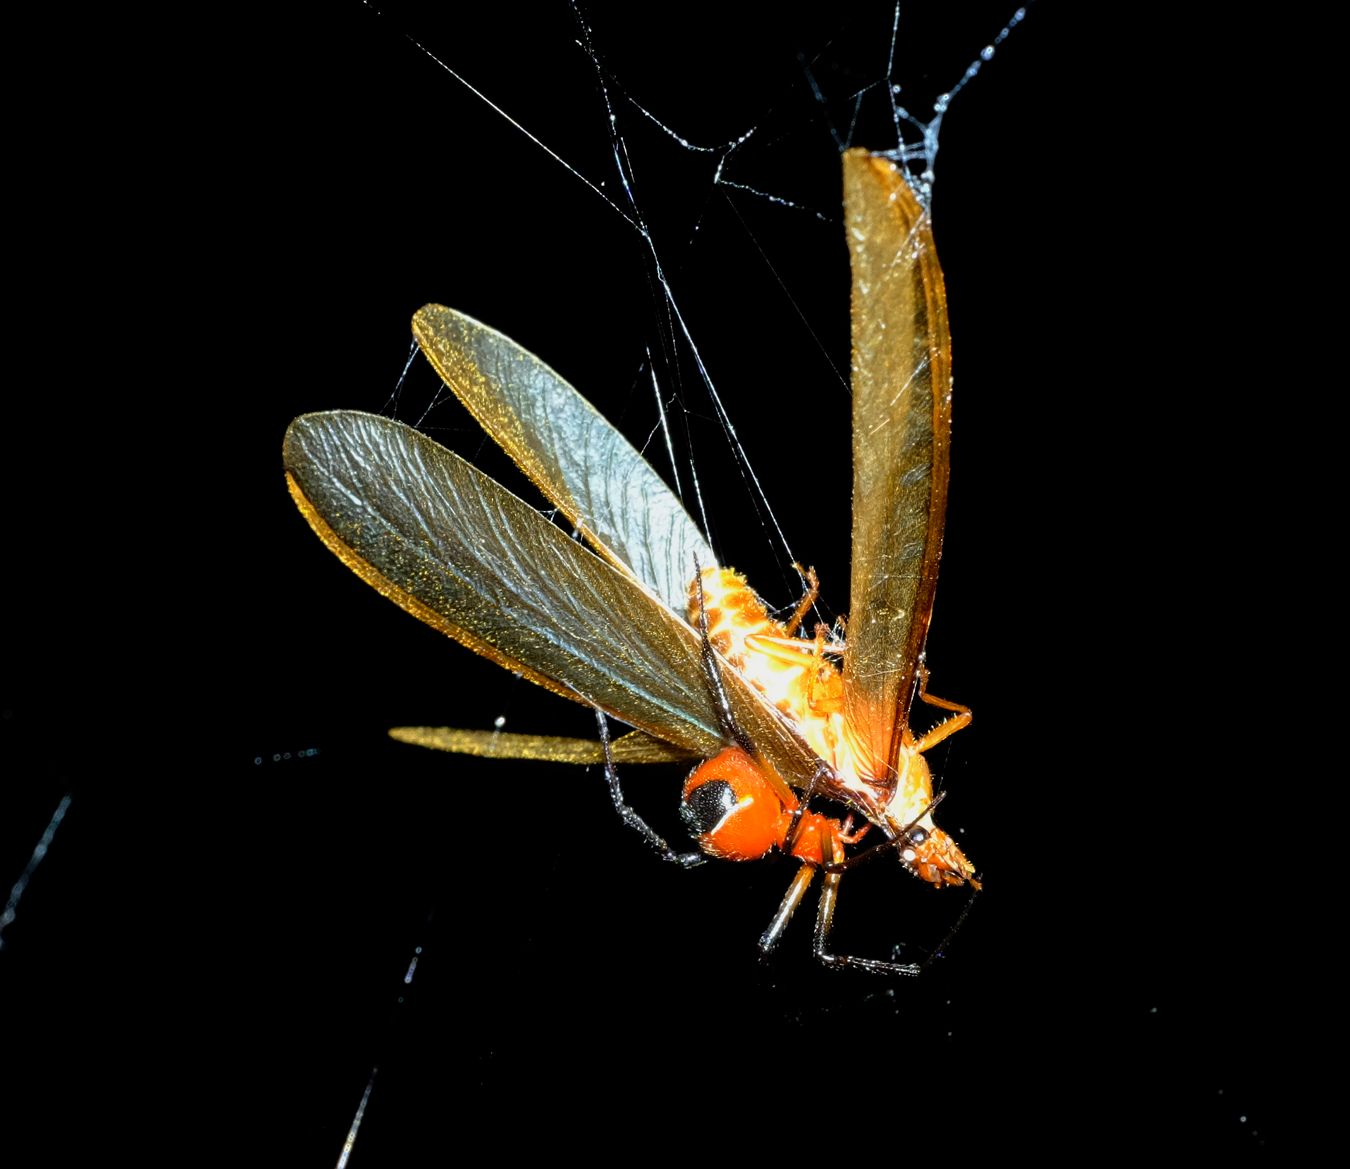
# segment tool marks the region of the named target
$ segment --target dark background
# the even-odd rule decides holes
[[[1038,4],[945,119],[934,210],[955,345],[955,439],[946,549],[929,649],[935,692],[972,704],[976,723],[933,755],[949,793],[941,814],[988,879],[965,925],[922,980],[899,983],[817,970],[802,921],[767,966],[754,947],[790,876],[785,862],[673,872],[616,821],[597,773],[431,755],[388,742],[386,727],[427,722],[587,735],[591,717],[443,641],[340,569],[285,498],[280,437],[295,413],[340,406],[385,412],[417,424],[511,484],[511,471],[456,405],[429,405],[436,383],[419,358],[395,399],[413,310],[435,299],[495,325],[555,366],[642,447],[655,421],[645,353],[688,413],[679,455],[708,493],[713,545],[777,606],[796,599],[794,577],[727,451],[689,357],[673,339],[642,240],[595,194],[403,37],[413,36],[616,200],[620,196],[596,74],[565,4],[492,18],[407,6],[254,13],[172,30],[172,52],[146,47],[165,28],[117,15],[45,57],[25,224],[52,256],[31,278],[35,373],[15,419],[13,573],[0,806],[0,886],[19,874],[63,792],[72,806],[2,940],[0,986],[20,1025],[4,1047],[23,1118],[53,1110],[69,1123],[10,1131],[58,1150],[119,1128],[149,1152],[192,1132],[223,1153],[291,1164],[333,1164],[374,1066],[378,1066],[353,1165],[450,1156],[468,1131],[507,1146],[636,1150],[629,1133],[698,1156],[707,1116],[745,1115],[745,1145],[772,1156],[824,1132],[844,1156],[872,1144],[920,1158],[1024,1148],[1159,1147],[1232,1153],[1291,1143],[1303,1078],[1288,1053],[1308,948],[1283,899],[1306,862],[1276,794],[1287,766],[1250,751],[1254,696],[1271,671],[1233,632],[1273,607],[1258,553],[1237,557],[1230,542],[1261,523],[1264,490],[1193,463],[1234,428],[1232,396],[1183,341],[1203,247],[1181,226],[1193,201],[1150,145],[1166,109],[1192,158],[1207,149],[1203,96],[1179,115],[1170,64],[1183,30],[1128,13],[1110,30]],[[777,10],[684,7],[653,30],[621,5],[584,9],[662,268],[795,556],[820,570],[826,615],[848,611],[847,275],[832,124],[845,136],[852,94],[884,77],[891,9],[790,17]],[[844,883],[838,941],[852,953],[924,955],[964,905],[881,865]],[[918,114],[958,78],[1014,7],[905,5],[894,75]],[[724,175],[798,207],[710,183],[714,157],[679,147],[636,113],[625,92],[692,143],[723,143],[755,127]],[[632,802],[672,832],[680,770],[629,774]],[[874,86],[852,140],[885,149],[894,138]],[[822,109],[804,83],[805,60],[829,100]]]

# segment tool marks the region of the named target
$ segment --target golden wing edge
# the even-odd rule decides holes
[[[372,588],[424,623],[502,667],[515,672],[550,691],[587,706],[591,705],[585,698],[564,684],[503,654],[495,647],[454,623],[390,580],[341,539],[310,501],[288,469],[285,474],[288,489],[298,509],[323,544],[347,567]]]
[[[586,765],[604,763],[603,748],[599,741],[578,738],[444,727],[396,727],[389,730],[388,735],[397,741],[433,750],[496,759],[529,760]],[[697,754],[640,731],[633,731],[611,741],[611,757],[616,764],[631,764],[685,762],[702,758]]]
[[[907,728],[918,676],[918,665],[924,651],[933,611],[944,536],[950,474],[950,453],[952,414],[952,370],[951,341],[945,293],[945,280],[937,254],[930,216],[901,174],[902,202],[908,202],[907,214],[920,216],[919,230],[924,238],[920,261],[929,325],[929,348],[934,384],[943,388],[933,396],[933,432],[932,499],[929,516],[929,536],[921,569],[921,581],[903,664],[904,673],[896,712],[897,726],[890,762],[894,767],[903,730]]]
[[[845,681],[849,721],[860,741],[871,745],[866,751],[893,774],[908,723],[921,658],[932,616],[943,537],[950,470],[951,391],[951,342],[946,310],[945,285],[932,234],[931,219],[899,167],[886,157],[858,148],[844,153],[845,170],[862,165],[870,177],[867,204],[872,214],[885,214],[892,228],[892,241],[917,236],[918,275],[923,298],[932,403],[932,453],[927,486],[927,522],[923,553],[902,646],[887,665],[887,677],[895,679],[893,699],[875,703],[858,693],[858,674],[850,672],[846,656]],[[860,423],[856,414],[853,442],[855,466],[868,455],[859,445],[877,424],[876,418]],[[861,494],[863,507],[898,510],[899,495]],[[874,579],[891,568],[887,558],[873,549],[864,549]],[[849,626],[857,630],[865,624],[854,607],[870,589],[859,590],[854,577]],[[854,530],[876,526],[865,519],[855,518]],[[860,505],[855,483],[855,508]]]
[[[306,495],[295,475],[286,469],[287,487],[299,511],[324,545],[364,582],[424,623],[493,662],[561,696],[595,709],[595,704],[564,683],[507,655],[435,610],[383,574],[340,537]],[[806,786],[814,773],[815,759],[809,748],[735,671],[724,663],[724,679],[735,679],[728,691],[738,721],[755,739],[770,767],[769,780],[785,801],[792,799],[789,785]],[[663,742],[670,742],[655,728],[630,712],[606,705],[606,713]],[[646,595],[664,621],[678,628],[684,638],[698,639],[697,632],[656,598]],[[724,745],[710,740],[697,744],[672,744],[673,749],[693,752],[682,757],[709,758]],[[476,472],[491,486],[514,500],[513,496],[493,480]],[[634,587],[643,587],[628,574],[619,574]],[[596,563],[613,572],[602,560]],[[578,547],[577,553],[591,556]]]

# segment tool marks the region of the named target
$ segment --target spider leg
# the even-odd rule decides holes
[[[813,951],[817,959],[826,967],[855,969],[877,974],[915,976],[921,971],[919,964],[893,962],[836,954],[829,949],[829,936],[838,899],[838,891],[843,875],[840,868],[827,869],[819,901],[813,941]],[[828,839],[823,842],[827,865],[838,865],[833,856],[833,841]]]
[[[613,758],[606,716],[602,711],[596,709],[597,724],[604,757],[604,769],[612,801],[623,822],[644,838],[651,847],[667,861],[689,868],[702,864],[708,859],[700,852],[679,852],[673,849],[664,838],[648,825],[644,819],[625,801],[617,769]]]

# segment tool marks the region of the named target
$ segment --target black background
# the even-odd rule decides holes
[[[940,818],[986,874],[987,887],[941,962],[904,984],[817,970],[803,921],[766,966],[753,945],[791,875],[786,863],[671,870],[617,823],[597,773],[435,756],[388,742],[387,726],[428,722],[586,735],[589,716],[444,642],[340,569],[284,496],[280,436],[295,413],[337,407],[383,410],[422,427],[510,484],[511,471],[455,405],[426,410],[436,385],[420,359],[393,402],[415,308],[439,300],[495,325],[550,362],[642,446],[655,422],[645,352],[690,413],[678,458],[702,477],[716,549],[780,606],[795,599],[794,579],[721,439],[685,346],[672,353],[649,257],[635,231],[569,172],[404,38],[412,35],[617,201],[605,107],[566,5],[499,16],[352,5],[284,16],[246,11],[181,30],[115,16],[45,58],[25,223],[52,256],[32,277],[34,373],[16,416],[14,548],[0,882],[20,872],[62,792],[75,799],[0,951],[0,980],[21,1024],[3,1055],[32,1117],[52,1109],[72,1122],[32,1131],[51,1147],[128,1133],[150,1153],[190,1133],[221,1153],[290,1164],[333,1164],[374,1066],[379,1067],[352,1164],[450,1158],[465,1139],[620,1154],[657,1140],[688,1156],[731,1115],[748,1150],[789,1155],[816,1132],[849,1157],[876,1141],[899,1156],[962,1158],[1008,1148],[1178,1147],[1229,1153],[1291,1142],[1300,1078],[1285,1059],[1295,985],[1282,889],[1303,856],[1266,802],[1282,767],[1247,751],[1253,694],[1270,669],[1224,639],[1263,565],[1256,554],[1212,575],[1234,531],[1259,524],[1261,492],[1190,473],[1198,430],[1220,446],[1230,425],[1213,384],[1175,354],[1197,256],[1146,142],[1176,98],[1166,66],[1176,33],[1128,16],[1108,32],[1050,4],[1032,11],[952,109],[943,128],[934,212],[955,344],[953,490],[929,657],[937,692],[972,704],[977,721],[934,756],[949,793]],[[585,9],[664,273],[795,556],[820,570],[826,614],[848,610],[847,260],[840,236],[836,128],[845,135],[851,93],[884,77],[891,9],[808,15],[686,6],[654,27],[622,6]],[[964,905],[880,866],[844,883],[840,944],[859,954],[924,953]],[[920,114],[1007,21],[1012,5],[905,6],[895,76]],[[718,144],[756,127],[724,176],[800,206],[711,185],[712,158],[673,144],[624,99],[625,91],[690,142]],[[679,770],[629,775],[633,803],[672,832]],[[873,88],[853,140],[885,149],[894,139]],[[1193,107],[1180,132],[1202,152],[1205,117]],[[803,83],[804,60],[831,101],[822,110]]]

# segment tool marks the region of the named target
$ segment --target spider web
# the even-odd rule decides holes
[[[1046,774],[1008,752],[1048,704],[1016,701],[1048,656],[1023,577],[1042,537],[1035,516],[1064,479],[1030,437],[1081,399],[1048,391],[1043,308],[1052,277],[1036,268],[1056,223],[1036,206],[1064,188],[1073,155],[1061,121],[1074,42],[1046,6],[972,5],[903,4],[809,13],[688,7],[660,22],[626,6],[557,4],[498,14],[399,3],[289,16],[240,12],[250,42],[219,80],[219,125],[183,124],[210,155],[191,189],[213,193],[190,227],[237,243],[248,291],[222,308],[203,291],[223,344],[193,354],[192,369],[237,344],[247,355],[210,403],[242,431],[217,464],[180,436],[172,449],[179,482],[227,482],[209,605],[194,608],[192,666],[133,712],[141,727],[180,711],[191,736],[24,789],[1,826],[11,894],[0,965],[17,1002],[42,1004],[29,1042],[10,1046],[47,1100],[86,1099],[126,1077],[117,1053],[169,1032],[161,1079],[210,1082],[208,1121],[193,1127],[192,1159],[210,1132],[221,1146],[291,1164],[388,1164],[454,1148],[490,1114],[515,1117],[489,1131],[519,1144],[605,1146],[627,1125],[683,1141],[687,1116],[746,1099],[812,1103],[834,1132],[873,1118],[889,1084],[922,1097],[922,1123],[908,1106],[892,1154],[978,1110],[1024,1124],[1051,1093],[1060,1125],[1155,1135],[1158,1102],[1192,1108],[1191,1132],[1250,1136],[1262,1123],[1224,1059],[1157,1036],[1184,1034],[1137,947],[1143,908],[1109,918],[1131,946],[1127,992],[1081,977],[1079,918],[1044,894],[1047,849],[1075,807],[1062,780],[1099,766],[1100,743],[1086,743]],[[500,328],[563,372],[679,489],[721,553],[780,608],[797,599],[796,559],[821,570],[823,620],[848,610],[848,277],[839,204],[838,151],[850,143],[895,152],[931,201],[952,311],[957,386],[952,498],[930,658],[938,690],[974,704],[982,728],[946,764],[951,822],[969,824],[971,855],[998,877],[946,965],[904,992],[816,973],[801,925],[771,971],[754,966],[754,944],[788,877],[780,866],[668,873],[616,824],[596,774],[456,763],[384,742],[390,724],[443,723],[586,735],[588,719],[421,629],[338,568],[287,509],[276,446],[288,418],[307,409],[381,409],[421,426],[509,485],[513,472],[409,354],[406,319],[424,301],[444,301]],[[952,903],[869,873],[845,890],[839,921],[859,952],[944,933]],[[1032,1085],[1021,1059],[1042,1043],[1069,1069],[1149,1066],[1133,1095],[1089,1092],[1067,1075]],[[626,776],[630,798],[658,823],[678,779]],[[43,741],[71,751],[79,710],[42,720]],[[115,776],[126,760],[169,781],[138,788]],[[115,1111],[120,1132],[144,1113],[130,1102]],[[178,54],[190,69],[206,34]],[[1109,857],[1083,882],[1101,890]]]
[[[801,478],[847,480],[847,316],[847,267],[841,262],[838,153],[863,142],[888,152],[905,166],[925,201],[934,198],[940,128],[955,98],[991,60],[1025,11],[991,6],[982,39],[948,28],[947,54],[966,53],[955,69],[933,62],[909,92],[900,82],[903,58],[923,57],[904,41],[901,13],[890,7],[811,33],[760,76],[690,101],[691,44],[707,44],[704,32],[668,53],[671,76],[662,84],[627,63],[626,53],[640,43],[651,67],[650,38],[612,30],[608,15],[573,9],[563,61],[525,92],[518,79],[543,64],[529,54],[511,70],[481,60],[445,29],[407,33],[429,72],[442,74],[452,107],[484,113],[497,138],[494,155],[541,194],[533,214],[564,234],[574,222],[596,238],[591,261],[616,263],[613,285],[642,305],[635,317],[598,309],[585,328],[615,350],[605,370],[589,373],[576,365],[577,342],[525,338],[498,311],[480,307],[483,289],[471,286],[466,300],[442,298],[499,326],[554,364],[626,430],[668,477],[729,561],[780,582],[778,603],[791,606],[800,585],[792,568],[802,528],[835,564],[847,564],[846,492],[801,504]],[[427,390],[415,363],[405,366],[384,408],[455,444],[466,431],[437,386]],[[521,258],[498,257],[495,267],[533,277],[502,295],[508,303],[541,296],[550,302],[577,263],[548,263],[536,235]],[[789,383],[789,379],[820,385],[805,407],[783,413],[766,393],[729,406],[726,385]],[[380,1091],[378,1063],[366,1080],[338,1164],[361,1148],[360,1129]],[[511,239],[529,216],[515,205],[490,211],[481,230]],[[752,294],[718,295],[730,256],[738,272],[751,271]],[[464,452],[505,482],[511,470],[479,442]],[[517,699],[508,697],[490,721],[503,726]],[[572,87],[572,100],[548,101],[549,86]],[[550,104],[561,107],[575,124],[558,124]],[[842,608],[843,572],[835,583],[835,612]],[[793,499],[790,521],[773,499]],[[771,352],[790,331],[790,354]],[[816,537],[829,526],[837,552]],[[617,387],[603,403],[591,387]],[[776,469],[773,484],[759,471],[765,464]]]

